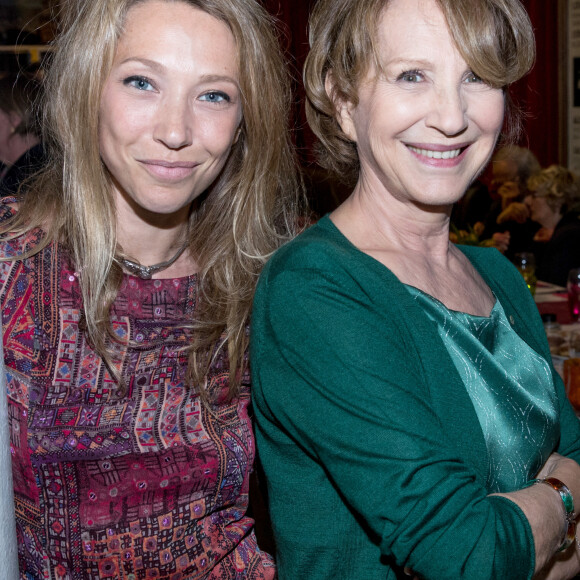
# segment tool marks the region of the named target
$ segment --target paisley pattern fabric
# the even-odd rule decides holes
[[[186,349],[192,335],[185,322],[191,320],[196,302],[196,277],[149,281],[126,275],[111,314],[115,333],[130,344],[118,351],[115,361],[126,383],[126,394],[121,396],[105,364],[91,348],[81,324],[82,303],[78,278],[63,249],[53,243],[30,259],[0,262],[0,293],[10,420],[16,514],[21,578],[26,579],[241,579],[274,578],[272,559],[257,548],[251,519],[247,515],[249,476],[254,457],[254,440],[248,412],[249,382],[245,376],[240,397],[228,401],[228,367],[223,348],[216,355],[206,382],[212,404],[204,406],[197,395],[185,385]],[[27,237],[0,243],[0,257],[11,258],[39,240],[40,231]]]
[[[511,492],[520,489],[537,474],[557,444],[559,436],[559,409],[550,368],[546,360],[537,353],[513,330],[498,299],[488,317],[477,316],[449,309],[437,299],[411,286],[406,286],[430,318],[436,323],[443,342],[471,398],[485,438],[488,455],[487,489],[491,492]]]

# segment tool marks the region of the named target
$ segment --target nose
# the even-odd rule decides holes
[[[447,136],[455,136],[460,134],[467,128],[466,101],[462,94],[461,87],[453,86],[441,87],[434,91],[431,109],[427,117],[427,125],[436,129],[443,134]]]
[[[156,116],[155,125],[153,131],[153,138],[158,142],[163,144],[170,149],[180,149],[192,144],[194,114],[192,105],[187,98],[178,95],[174,97],[165,99],[161,102]]]

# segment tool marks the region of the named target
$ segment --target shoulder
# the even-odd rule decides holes
[[[276,323],[294,331],[303,324],[306,338],[317,324],[334,335],[337,328],[358,329],[358,335],[363,336],[373,328],[377,334],[384,332],[386,327],[393,327],[400,323],[405,326],[408,320],[418,314],[416,304],[407,289],[389,269],[351,244],[333,224],[325,218],[282,248],[274,255],[264,270],[257,285],[252,314],[252,331],[256,339]]]
[[[564,215],[556,227],[554,232],[553,239],[565,236],[568,238],[580,238],[580,214],[577,212],[571,212]]]
[[[16,197],[8,196],[0,199],[0,227],[3,227],[3,225],[16,215],[18,211],[18,203]]]
[[[37,245],[42,237],[42,231],[37,228],[19,235],[11,235],[11,221],[17,216],[19,209],[18,201],[13,197],[0,198],[0,260],[9,260],[17,258],[22,254],[29,251],[36,245]]]
[[[272,272],[293,268],[323,267],[339,259],[340,255],[348,251],[348,243],[332,223],[328,217],[324,217],[318,222],[304,231],[293,240],[282,247],[277,251],[267,265],[267,269]]]
[[[383,284],[400,284],[392,272],[372,258],[359,250],[339,231],[329,218],[326,216],[314,225],[277,251],[265,267],[261,281],[262,285],[269,284],[281,278],[287,281],[293,279],[299,284],[310,276],[318,276],[322,279],[335,280],[343,284],[349,281],[364,285],[373,282],[380,278]]]

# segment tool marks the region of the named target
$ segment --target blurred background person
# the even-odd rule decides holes
[[[540,280],[566,287],[567,276],[570,269],[580,267],[580,184],[577,176],[563,166],[551,165],[528,179],[527,186],[529,194],[524,200],[531,219],[542,227],[536,232],[530,250],[536,256],[536,276]]]
[[[541,166],[533,152],[526,148],[513,145],[505,145],[497,150],[491,161],[491,178],[489,192],[492,201],[487,215],[482,217],[484,227],[482,235],[483,239],[492,239],[496,247],[511,259],[516,253],[528,251],[534,235],[539,228],[539,224],[530,219],[522,202],[527,194],[527,182],[529,177],[540,170]]]
[[[0,77],[0,160],[4,165],[0,180],[0,197],[8,196],[17,194],[20,186],[25,180],[40,170],[45,162],[45,155],[44,148],[41,142],[41,131],[37,112],[38,100],[41,89],[41,82],[39,78],[23,74],[8,74]]]
[[[526,187],[527,179],[541,168],[536,156],[529,149],[509,144],[499,148],[493,156],[487,170],[491,175],[488,188],[485,178],[475,180],[468,188],[464,197],[454,205],[451,217],[452,231],[460,230],[467,235],[474,231],[483,245],[495,247],[510,258],[516,253],[527,250],[539,225],[529,219],[529,215],[523,201],[527,191]],[[451,237],[455,242],[455,234]]]

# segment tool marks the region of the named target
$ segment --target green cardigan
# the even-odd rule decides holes
[[[252,323],[251,359],[258,452],[266,475],[280,579],[305,580],[332,579],[366,580],[395,578],[406,565],[427,579],[530,579],[534,568],[533,538],[526,518],[514,503],[504,498],[489,497],[485,485],[488,466],[485,441],[471,400],[432,322],[391,271],[353,246],[327,217],[277,252],[264,270],[256,293]],[[461,247],[500,301],[516,332],[548,361],[551,356],[538,312],[522,277],[496,250],[473,247]],[[580,461],[580,424],[566,398],[562,381],[553,371],[560,407],[561,438],[557,451]]]

